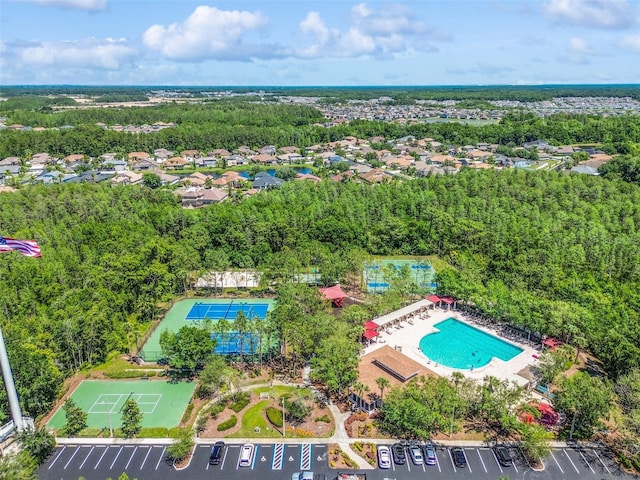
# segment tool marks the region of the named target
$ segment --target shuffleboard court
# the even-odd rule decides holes
[[[85,380],[72,392],[71,397],[81,409],[87,413],[87,426],[93,428],[119,428],[121,424],[121,409],[125,402],[130,398],[136,401],[143,415],[142,427],[162,427],[171,428],[178,425],[195,389],[195,383],[191,382],[170,383],[165,381],[153,380],[139,380],[131,381],[119,380],[107,381]],[[58,430],[66,424],[66,416],[64,411],[61,407],[47,423],[47,428]]]
[[[216,298],[212,299],[204,299],[200,298],[182,300],[174,304],[147,341],[139,353],[145,361],[157,361],[163,357],[159,342],[161,333],[165,330],[176,333],[183,326],[200,322],[206,319],[214,323],[222,319],[232,322],[236,319],[238,312],[242,311],[247,318],[257,317],[264,319],[269,311],[275,306],[275,301],[255,298],[233,299]],[[239,353],[251,353],[252,347],[261,343],[256,339],[239,342],[239,336],[230,331],[224,338],[212,332],[212,336],[217,342],[216,353],[226,354]],[[263,347],[267,344],[262,342]]]

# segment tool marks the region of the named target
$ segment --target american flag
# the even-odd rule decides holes
[[[26,256],[33,257],[42,257],[40,246],[33,240],[21,240],[0,236],[0,253],[3,253],[11,251],[17,251]]]

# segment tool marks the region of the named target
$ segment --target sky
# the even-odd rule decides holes
[[[0,84],[145,85],[270,86],[304,86],[503,85],[640,83],[640,0],[411,0],[396,2],[332,0],[241,0],[227,1],[155,0],[0,0]]]

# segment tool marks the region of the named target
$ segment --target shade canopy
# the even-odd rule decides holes
[[[336,285],[331,287],[325,288],[319,288],[320,292],[329,300],[333,300],[345,298],[347,296],[341,289],[340,285]]]
[[[375,330],[380,327],[380,325],[373,321],[367,321],[364,325],[365,329],[368,330]]]
[[[563,342],[552,337],[548,337],[542,342],[544,346],[545,346],[551,349],[557,348],[563,344]]]
[[[442,300],[437,295],[433,294],[432,294],[425,297],[426,299],[434,303],[438,303]]]
[[[379,336],[379,334],[377,331],[373,330],[366,330],[363,336],[368,339],[370,339]]]
[[[454,299],[451,297],[441,297],[441,299],[440,300],[445,303],[450,305],[454,303]]]

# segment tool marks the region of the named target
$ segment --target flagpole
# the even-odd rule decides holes
[[[11,413],[16,429],[19,431],[23,430],[23,418],[14,381],[3,336],[1,327],[0,329],[0,365]]]

